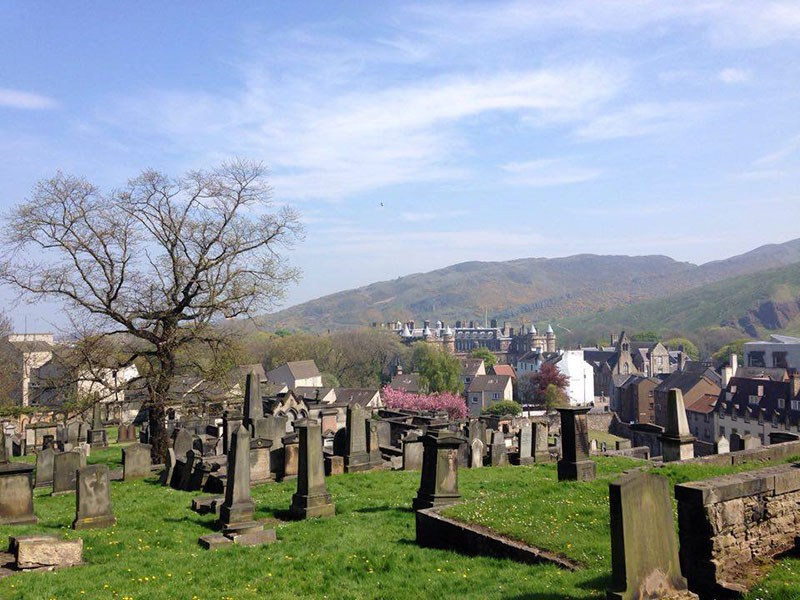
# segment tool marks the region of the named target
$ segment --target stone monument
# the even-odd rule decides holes
[[[491,445],[489,450],[490,456],[490,462],[491,466],[508,466],[507,449],[505,442],[505,434],[501,431],[494,431],[492,435]]]
[[[545,422],[533,422],[531,425],[532,429],[533,445],[533,458],[536,463],[547,462],[551,460],[549,449],[549,425]]]
[[[135,443],[122,449],[123,463],[123,480],[127,481],[133,479],[149,477],[151,473],[151,446],[146,444]]]
[[[520,428],[517,434],[518,458],[518,465],[526,465],[534,463],[533,452],[533,430],[531,424],[523,424]]]
[[[612,584],[607,593],[608,600],[629,600],[651,598],[669,598],[675,600],[697,598],[695,594],[688,591],[687,581],[681,574],[669,481],[664,477],[641,472],[635,472],[624,476],[609,485],[612,558]]]
[[[98,400],[93,406],[92,426],[88,433],[87,439],[86,441],[93,447],[107,447],[107,431],[103,426],[101,415],[101,405]]]
[[[243,406],[243,423],[251,432],[251,438],[257,437],[254,430],[256,420],[264,418],[263,404],[261,394],[259,381],[256,372],[251,370],[246,377],[245,392]]]
[[[297,480],[297,491],[293,496],[289,511],[295,518],[302,519],[314,517],[330,517],[335,515],[335,506],[332,502],[326,488],[322,449],[321,426],[317,420],[304,419],[295,422],[295,427],[299,434],[299,464]]]
[[[36,523],[37,519],[34,514],[33,503],[33,492],[34,482],[33,477],[34,465],[25,463],[10,463],[6,450],[5,432],[0,431],[0,524],[27,524]]]
[[[574,480],[581,481],[590,481],[596,479],[596,464],[590,460],[590,447],[588,433],[588,422],[587,415],[591,407],[565,407],[555,409],[560,413],[562,455],[557,464],[558,481]]]
[[[76,450],[72,451],[56,454],[54,458],[54,464],[53,487],[52,495],[58,495],[76,492],[76,471],[81,468],[86,466],[86,458],[82,451]]]
[[[460,497],[458,489],[458,454],[459,446],[466,442],[465,438],[454,432],[444,429],[430,431],[421,438],[424,449],[420,488],[413,502],[414,511],[449,504],[456,502]]]
[[[661,436],[662,450],[662,458],[664,462],[680,461],[694,458],[694,445],[695,437],[691,435],[688,424],[687,416],[681,390],[677,388],[671,388],[668,393],[667,422],[664,432]]]
[[[345,472],[355,472],[368,470],[371,468],[370,461],[370,456],[367,450],[366,427],[366,417],[365,412],[359,403],[355,403],[347,408],[346,423],[346,433]]]
[[[403,457],[403,470],[420,470],[422,466],[423,449],[419,434],[413,431],[409,431],[404,437],[402,441]]]
[[[53,486],[55,450],[51,447],[37,452],[36,457],[36,475],[35,482],[36,487],[48,487]]]
[[[80,468],[77,472],[76,499],[76,517],[72,525],[73,529],[102,528],[111,526],[117,522],[111,510],[110,488],[108,468],[104,463]]]

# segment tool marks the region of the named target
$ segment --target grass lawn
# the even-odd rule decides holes
[[[36,526],[0,526],[0,537],[15,533],[54,533],[68,538],[83,537],[86,566],[49,573],[23,573],[0,580],[0,599],[137,598],[157,599],[344,598],[458,598],[535,599],[602,598],[610,579],[610,553],[607,484],[623,469],[642,463],[620,458],[598,458],[599,480],[590,484],[556,483],[555,465],[462,470],[459,475],[464,504],[452,510],[459,515],[577,559],[585,568],[572,574],[552,566],[531,566],[500,560],[416,547],[414,517],[409,508],[419,483],[419,472],[379,472],[328,477],[328,488],[338,508],[334,519],[277,523],[278,543],[260,548],[231,547],[212,552],[201,550],[196,539],[210,532],[214,516],[200,516],[188,510],[193,494],[160,487],[154,478],[137,482],[112,482],[112,499],[118,522],[114,528],[74,532],[68,527],[74,517],[75,499],[70,496],[50,497],[46,490],[36,490],[35,507],[39,522]],[[258,518],[268,518],[289,507],[295,482],[253,487]],[[786,582],[796,582],[800,561],[785,560],[772,572],[755,598],[800,598],[798,590],[787,591]],[[667,467],[663,472],[674,481],[683,476],[677,467]],[[112,460],[111,452],[120,453],[119,446],[91,455]],[[705,476],[730,471],[706,466]]]
[[[599,446],[602,442],[606,442],[609,450],[615,450],[615,442],[625,439],[614,435],[607,432],[595,430],[589,430],[589,439],[596,439]]]

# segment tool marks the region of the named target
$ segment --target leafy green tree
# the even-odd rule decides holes
[[[712,355],[712,359],[715,366],[718,367],[728,362],[732,354],[737,354],[741,360],[744,354],[743,344],[752,340],[744,338],[724,345],[716,352]]]
[[[551,383],[547,387],[543,395],[543,403],[547,412],[551,412],[556,408],[562,406],[566,406],[568,402],[568,398],[564,390]]]
[[[515,416],[520,414],[522,410],[521,405],[512,400],[502,400],[492,404],[481,413],[485,415],[504,416],[508,415]]]
[[[543,363],[538,372],[522,377],[519,383],[519,394],[523,403],[544,405],[546,401],[545,395],[549,385],[552,385],[559,390],[564,391],[568,385],[568,379],[553,363]]]
[[[659,336],[656,332],[652,331],[645,331],[636,333],[630,336],[631,341],[640,342],[650,342],[654,343],[659,341]]]
[[[489,350],[485,347],[479,347],[472,351],[471,357],[483,359],[485,367],[487,371],[493,367],[497,362],[496,356]]]
[[[420,376],[420,385],[429,393],[439,393],[448,392],[459,394],[463,391],[462,370],[460,359],[435,346],[423,342],[419,342],[414,345],[413,354],[413,364]]]
[[[684,351],[691,360],[698,360],[700,355],[698,348],[693,342],[686,338],[680,337],[676,337],[668,340],[662,344],[671,350],[678,350],[682,345],[684,350]]]

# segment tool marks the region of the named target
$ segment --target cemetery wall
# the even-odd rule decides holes
[[[704,597],[724,597],[742,590],[756,574],[759,562],[770,558],[793,548],[800,529],[800,467],[795,465],[781,465],[748,472],[678,485],[674,488],[678,509],[681,567],[691,589]]]

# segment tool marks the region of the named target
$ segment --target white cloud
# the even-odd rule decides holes
[[[711,110],[711,106],[697,103],[681,102],[672,102],[668,103],[641,103],[628,106],[618,111],[597,117],[578,129],[576,133],[579,138],[590,140],[598,140],[631,137],[660,133],[678,127],[684,127],[691,122],[695,121]]]
[[[800,151],[800,134],[793,137],[775,151],[756,160],[753,164],[757,166],[766,166],[781,162],[787,158]]]
[[[57,106],[57,102],[53,99],[39,94],[11,89],[5,88],[0,88],[0,107],[14,108],[16,109],[33,110],[50,109]]]
[[[501,167],[507,174],[505,180],[508,184],[530,187],[543,187],[561,185],[583,182],[595,179],[603,173],[600,169],[572,165],[565,159],[544,159],[522,162],[514,162],[506,164]]]
[[[736,84],[749,82],[751,78],[751,73],[747,70],[736,68],[725,68],[720,71],[717,76],[720,81],[729,84]]]

